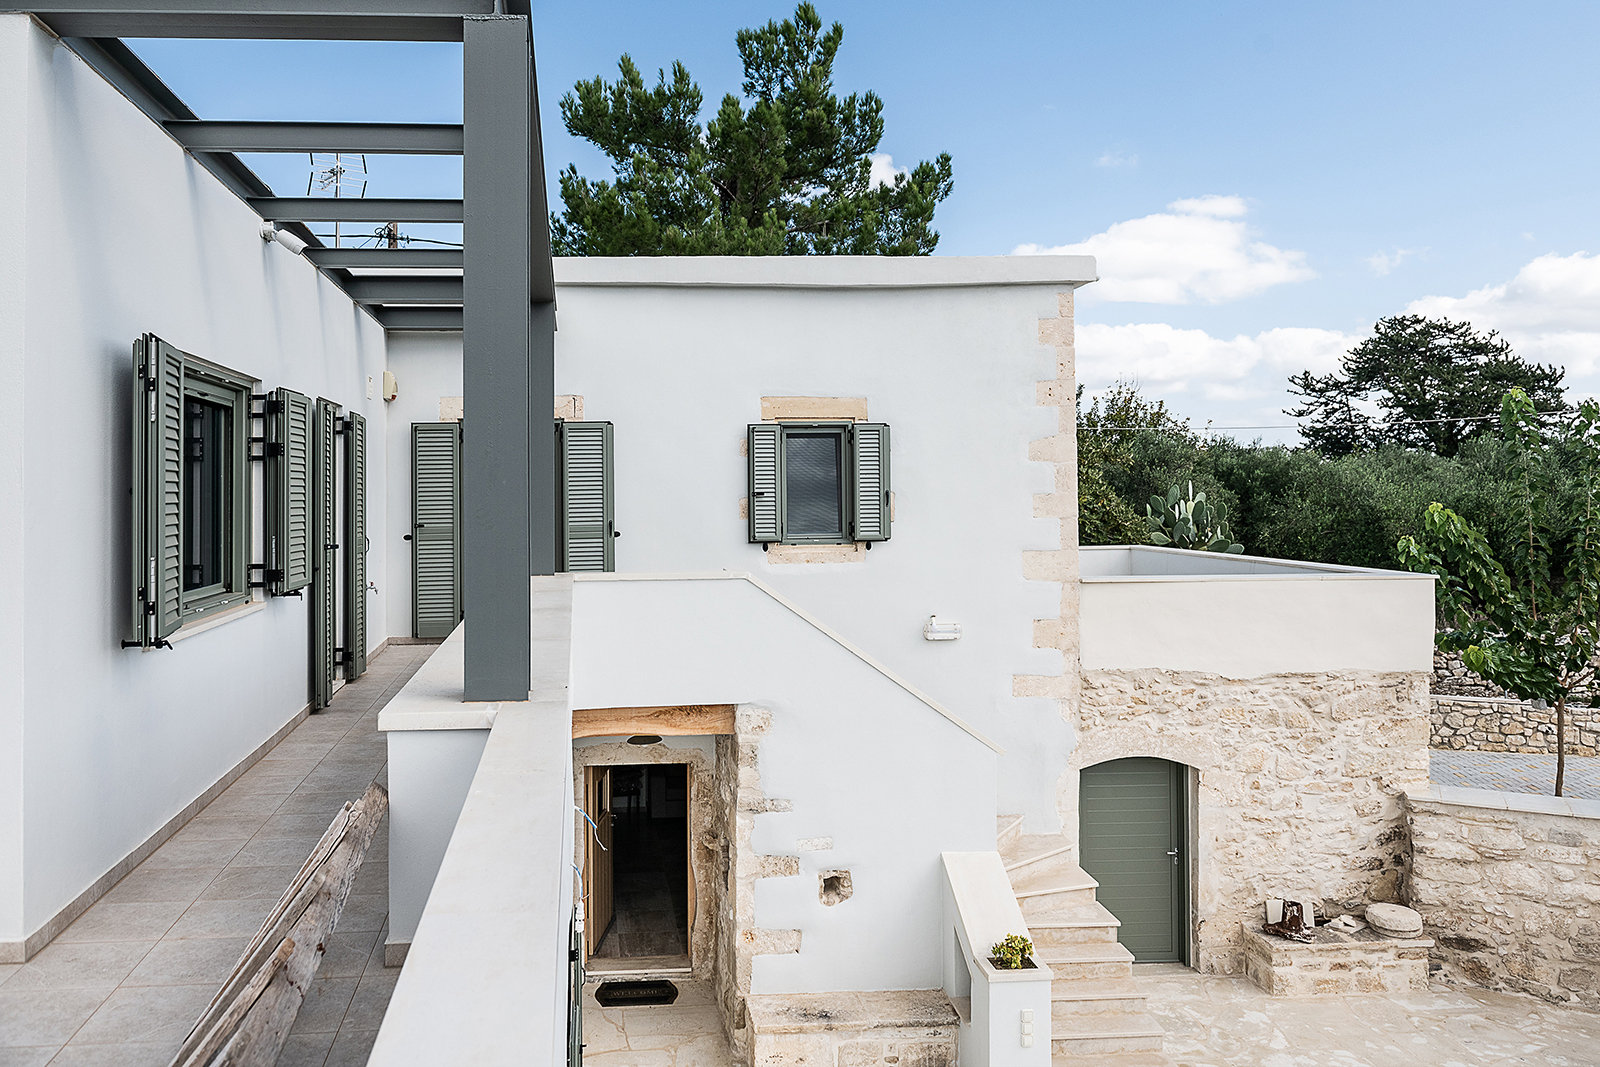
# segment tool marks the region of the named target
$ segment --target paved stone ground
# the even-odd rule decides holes
[[[584,1067],[732,1067],[731,1055],[723,1033],[721,1018],[710,983],[673,978],[681,993],[672,1005],[619,1008],[601,1008],[593,997],[600,980],[595,978],[584,985]]]
[[[1437,785],[1551,795],[1554,791],[1555,757],[1550,755],[1496,752],[1482,752],[1433,750],[1430,754],[1430,778]],[[1600,799],[1600,757],[1578,757],[1568,756],[1563,793],[1570,798]],[[1600,1064],[1600,1052],[1595,1061]]]
[[[1146,1008],[1166,1029],[1165,1052],[1182,1067],[1544,1067],[1593,1067],[1600,1062],[1600,1015],[1554,1006],[1530,997],[1435,983],[1427,994],[1322,998],[1269,998],[1246,979],[1200,975],[1176,964],[1135,966],[1135,980],[1148,998]]]
[[[164,1067],[341,805],[386,773],[386,746],[376,728],[376,715],[433,649],[429,646],[395,646],[373,661],[368,674],[340,690],[327,711],[311,716],[27,964],[0,966],[0,1067]],[[365,1063],[399,972],[383,968],[383,930],[387,916],[387,825],[378,830],[285,1050],[279,1067],[326,1067]]]

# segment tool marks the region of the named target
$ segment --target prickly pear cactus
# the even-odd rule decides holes
[[[1186,498],[1177,485],[1172,486],[1165,497],[1152,496],[1145,510],[1145,517],[1150,527],[1150,540],[1153,544],[1188,549],[1237,554],[1243,553],[1244,545],[1234,541],[1227,521],[1228,511],[1225,503],[1210,504],[1203,491],[1195,494],[1191,481]]]

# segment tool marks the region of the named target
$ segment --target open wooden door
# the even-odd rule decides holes
[[[585,771],[584,810],[592,824],[585,823],[585,858],[583,876],[586,954],[593,955],[612,922],[614,909],[613,884],[613,838],[610,767],[587,767]]]

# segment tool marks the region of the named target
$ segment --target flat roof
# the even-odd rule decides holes
[[[1007,256],[948,256],[588,257],[558,257],[553,260],[556,284],[562,287],[670,287],[705,288],[886,289],[1039,286],[1073,288],[1098,280],[1095,257],[1085,255]]]

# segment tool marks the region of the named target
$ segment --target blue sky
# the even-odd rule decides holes
[[[965,3],[821,3],[822,18],[846,25],[835,81],[841,91],[872,89],[885,99],[885,151],[899,167],[947,150],[954,156],[956,191],[937,213],[941,255],[974,255],[1057,249],[1094,251],[1103,280],[1081,294],[1079,377],[1092,391],[1127,376],[1199,422],[1223,426],[1285,423],[1283,378],[1307,366],[1325,370],[1381,316],[1415,308],[1500,328],[1525,355],[1565,364],[1575,395],[1600,394],[1600,107],[1600,6],[1592,3],[1486,4],[1057,3]],[[139,42],[135,47],[203,117],[452,121],[461,115],[458,46],[187,42]],[[793,11],[792,4],[592,2],[538,5],[535,18],[548,178],[572,161],[594,177],[606,173],[598,153],[564,133],[556,103],[578,78],[612,74],[624,50],[648,71],[684,59],[712,107],[740,81],[734,31]],[[452,195],[460,183],[455,162],[373,157],[369,195]],[[251,160],[280,192],[303,192],[307,166],[302,157]]]

